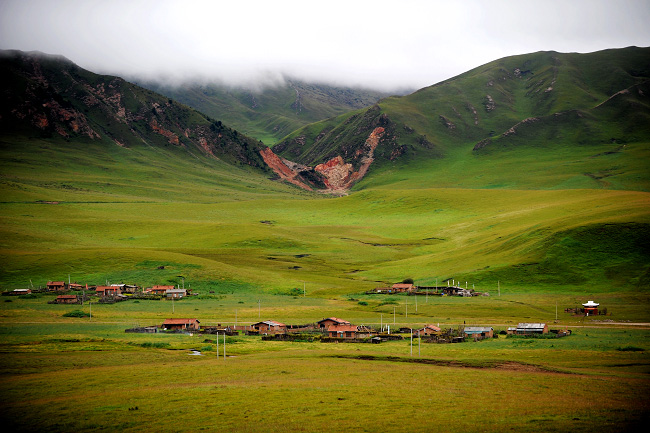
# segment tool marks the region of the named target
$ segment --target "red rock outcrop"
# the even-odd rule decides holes
[[[358,171],[354,171],[352,164],[346,163],[340,155],[323,164],[318,165],[313,169],[325,177],[325,184],[331,192],[341,192],[351,188],[351,186],[365,176],[370,166],[374,160],[374,152],[386,130],[382,127],[377,127],[371,133],[366,140],[365,145],[355,152],[355,157],[360,157],[360,165]]]
[[[313,189],[298,179],[298,173],[294,170],[290,168],[283,158],[276,155],[271,149],[267,147],[261,150],[260,153],[265,163],[282,179],[304,189],[311,191]]]
[[[364,145],[354,153],[354,159],[360,161],[358,172],[354,170],[353,163],[346,163],[342,156],[337,156],[324,163],[316,165],[313,170],[321,176],[326,187],[326,192],[339,194],[344,193],[356,182],[364,177],[373,161],[374,152],[385,131],[384,127],[377,127],[371,133],[366,140]],[[299,170],[312,170],[308,167],[300,166],[274,154],[269,147],[260,152],[266,164],[282,179],[307,190],[313,189],[300,179]]]
[[[159,134],[162,135],[168,139],[170,144],[178,145],[180,144],[178,136],[172,132],[163,128],[163,127],[159,126],[157,120],[153,117],[149,124],[154,131]]]

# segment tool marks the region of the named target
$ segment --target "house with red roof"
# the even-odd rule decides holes
[[[166,319],[163,323],[162,327],[166,330],[187,330],[198,331],[200,328],[200,322],[195,318],[175,318],[171,319]]]
[[[66,286],[65,282],[63,281],[48,281],[46,286],[48,291],[60,291],[65,290]]]
[[[74,304],[78,303],[78,297],[75,295],[60,295],[56,297],[55,302],[61,304]]]
[[[415,289],[415,285],[413,284],[399,283],[398,284],[394,284],[391,288],[393,292],[394,293],[411,292]]]
[[[348,325],[333,325],[328,327],[327,331],[329,337],[334,338],[353,339],[357,338],[358,329],[359,328],[355,325],[346,324]]]
[[[334,317],[328,317],[330,318],[325,318],[320,321],[317,322],[318,328],[323,332],[329,329],[329,327],[333,326],[346,325],[350,325],[352,324],[348,321]]]
[[[421,336],[440,335],[441,333],[441,328],[438,327],[433,325],[426,325],[425,327],[415,330],[416,334]]]
[[[146,293],[157,294],[162,295],[166,295],[167,291],[175,289],[175,285],[154,285],[154,286],[146,290]]]
[[[113,296],[117,296],[121,294],[121,288],[118,286],[97,286],[95,290],[96,295],[104,297]]]

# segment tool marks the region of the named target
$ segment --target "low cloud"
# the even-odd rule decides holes
[[[433,84],[500,57],[542,50],[569,52],[586,52],[632,45],[648,46],[650,41],[650,7],[643,1],[551,0],[515,3],[510,1],[403,1],[398,4],[385,1],[331,1],[326,3],[298,1],[246,1],[236,2],[151,0],[139,1],[26,1],[5,0],[0,5],[0,43],[3,49],[37,50],[65,56],[81,66],[95,72],[177,83],[190,80],[219,81],[234,85],[272,85],[289,76],[330,83],[383,89],[418,88]]]

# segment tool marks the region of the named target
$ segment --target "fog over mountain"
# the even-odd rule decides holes
[[[45,0],[24,1],[4,0],[0,3],[0,49],[34,50],[63,55],[83,67],[101,73],[137,78],[178,82],[190,80],[222,81],[229,84],[278,83],[288,76],[340,85],[369,87],[387,90],[425,87],[500,57],[543,50],[566,52],[590,52],[608,48],[650,45],[650,7],[648,1],[552,0],[523,2],[497,1],[488,2],[469,0],[460,2],[442,1],[330,1],[326,3],[297,1],[244,1],[240,2],[153,0],[136,1],[117,0],[108,2],[72,0],[52,2]]]

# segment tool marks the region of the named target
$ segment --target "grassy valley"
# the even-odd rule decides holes
[[[0,298],[0,400],[5,424],[17,431],[267,431],[272,430],[449,431],[636,431],[647,419],[650,364],[650,210],[646,87],[645,48],[581,55],[545,53],[502,59],[416,93],[305,126],[274,147],[277,154],[310,166],[340,155],[358,170],[370,133],[382,127],[368,174],[341,197],[301,189],[280,181],[258,155],[263,145],[221,120],[120,80],[59,66],[54,79],[45,72],[19,78],[5,68],[0,141],[0,289],[7,291],[69,279],[84,284],[128,283],[146,287],[158,284],[185,286],[195,294],[179,301],[131,299],[113,304],[56,305],[50,292]],[[572,329],[570,337],[551,339],[498,338],[457,344],[430,344],[415,338],[371,344],[328,344],[317,341],[262,341],[259,336],[234,335],[222,340],[207,334],[131,334],[123,331],[136,326],[160,325],[167,318],[197,317],[203,325],[244,325],[269,319],[289,324],[311,323],[334,315],[358,325],[416,328],[428,323],[454,329],[464,325],[492,326],[498,333],[520,322],[544,322],[554,329]],[[422,286],[457,284],[490,294],[470,298],[366,294],[367,290],[408,279]],[[586,317],[563,312],[590,300],[598,301],[611,315]],[[32,91],[17,96],[9,91],[19,82]],[[77,309],[91,316],[67,317]],[[497,107],[487,111],[488,93]]]

